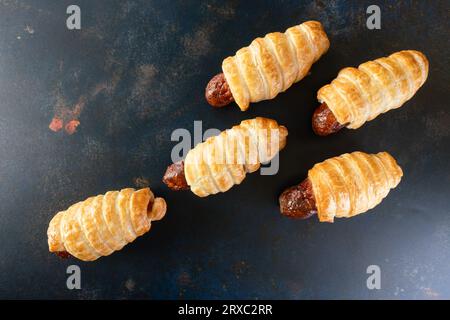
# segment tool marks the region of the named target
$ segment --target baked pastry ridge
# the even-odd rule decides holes
[[[186,180],[192,192],[201,197],[226,191],[236,184],[240,184],[247,174],[259,169],[261,164],[270,161],[285,145],[288,132],[286,127],[279,125],[275,120],[259,117],[254,119],[244,120],[240,124],[222,132],[218,135],[210,138],[189,151],[184,162],[184,172]]]
[[[396,187],[399,183],[403,174],[402,170],[398,165],[393,157],[388,152],[382,152],[375,154],[367,154],[359,151],[351,153],[347,153],[340,156],[331,158],[315,165],[308,173],[308,178],[312,184],[319,221],[333,222],[335,217],[351,217],[371,209],[380,203],[387,195],[391,189]]]
[[[88,198],[71,206],[66,210],[57,213],[50,222],[47,233],[50,252],[66,252],[83,261],[92,261],[102,256],[106,256],[120,249],[140,236],[149,231],[152,222],[163,218],[166,212],[166,204],[163,198],[155,198],[149,187],[138,190],[127,188],[119,191],[110,191],[103,195]]]
[[[381,58],[363,63],[357,68],[350,67],[342,69],[335,80],[320,89],[317,96],[320,103],[325,103],[332,112],[339,124],[351,129],[356,129],[381,114],[401,106],[412,97],[427,79],[429,66],[428,60],[423,53],[415,50],[404,50],[392,54],[388,57]]]
[[[285,91],[294,83],[299,81],[306,76],[313,63],[319,59],[328,49],[330,44],[326,34],[320,22],[316,21],[309,21],[287,29],[284,33],[276,32],[267,34],[264,38],[257,38],[247,47],[242,48],[233,56],[227,57],[222,64],[222,69],[234,99],[242,111],[248,110],[249,103],[273,98],[278,94]]]

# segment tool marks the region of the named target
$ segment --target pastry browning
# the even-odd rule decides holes
[[[339,72],[338,77],[318,91],[318,99],[320,103],[325,103],[335,118],[337,123],[325,125],[325,129],[320,127],[321,122],[318,118],[321,113],[315,113],[313,117],[313,128],[316,133],[324,135],[334,132],[330,127],[340,125],[352,129],[356,129],[381,114],[401,106],[412,97],[427,79],[428,71],[428,60],[421,52],[413,50],[405,50],[393,54],[388,57],[381,58],[361,64],[358,68],[344,68]]]
[[[186,180],[190,187],[192,192],[201,197],[229,190],[233,185],[241,183],[247,172],[253,172],[259,169],[261,162],[266,162],[272,159],[286,144],[287,129],[283,126],[279,126],[276,121],[269,119],[257,117],[259,118],[242,121],[239,125],[224,131],[217,136],[211,137],[204,142],[199,144],[187,154],[184,164]],[[276,141],[271,141],[272,137]]]
[[[47,233],[49,250],[63,256],[66,252],[82,261],[92,261],[102,256],[106,256],[120,249],[140,236],[149,231],[152,222],[162,219],[166,212],[166,204],[163,198],[155,198],[149,187],[138,190],[128,188],[117,191],[110,191],[103,195],[99,195],[74,204],[66,210],[56,214],[50,222]]]
[[[209,83],[205,94],[208,101],[212,106],[222,106],[234,100],[242,111],[247,110],[250,102],[256,102],[273,98],[281,92],[285,91],[294,83],[299,81],[306,76],[313,63],[319,59],[329,48],[329,40],[320,22],[314,21],[309,21],[290,28],[283,33],[277,32],[267,34],[264,38],[257,38],[247,47],[242,48],[233,56],[227,57],[222,64],[223,73],[232,96],[232,100],[221,100],[218,104],[215,97],[220,96],[218,90],[223,90],[224,86],[217,83],[214,79]],[[215,87],[218,89],[210,90]]]
[[[244,120],[240,124],[222,132],[216,136],[208,138],[205,142],[199,144],[193,149],[189,151],[184,162],[176,163],[168,167],[163,180],[172,190],[184,189],[185,184],[189,185],[192,192],[198,196],[203,197],[220,192],[224,192],[230,189],[233,185],[241,183],[247,173],[257,171],[262,163],[270,161],[285,145],[288,132],[284,126],[280,126],[275,120],[259,117],[254,119]]]
[[[381,152],[377,154],[368,154],[361,152],[354,152],[329,159],[315,165],[308,173],[308,177],[302,184],[287,189],[280,197],[280,210],[284,215],[303,218],[313,215],[316,210],[321,222],[333,222],[335,217],[350,217],[368,211],[377,205],[386,197],[390,190],[396,187],[400,181],[403,174],[401,169],[397,164],[394,158],[386,152]]]

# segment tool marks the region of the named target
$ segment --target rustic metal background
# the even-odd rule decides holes
[[[303,299],[320,298],[450,298],[450,223],[449,200],[450,193],[449,30],[449,1],[377,1],[382,11],[382,29],[370,31],[366,27],[368,1],[50,1],[0,0],[0,298],[251,298]],[[224,129],[255,115],[274,118],[289,128],[288,146],[281,154],[280,172],[274,176],[249,175],[243,184],[224,194],[201,199],[188,192],[172,193],[160,182],[175,142],[170,141],[171,132],[178,127],[193,131],[193,120],[203,120],[203,128]],[[210,109],[203,97],[204,88],[210,77],[219,72],[222,59],[258,36],[281,30],[309,19],[321,20],[327,30],[331,43],[330,51],[314,65],[311,75],[273,100],[252,105],[248,112],[242,114],[235,105],[221,110]],[[347,130],[326,138],[315,137],[310,127],[310,118],[315,107],[317,90],[334,78],[340,69],[401,50],[421,49],[430,59],[429,79],[413,99],[402,108],[379,117],[358,130]],[[356,150],[371,152],[390,151],[404,169],[404,179],[384,202],[369,213],[331,224],[321,224],[314,218],[304,222],[283,218],[278,212],[277,197],[284,188],[302,180],[312,165],[329,157]],[[156,194],[166,198],[169,208],[166,218],[154,224],[151,232],[109,257],[90,263],[59,259],[47,251],[46,228],[55,212],[89,196],[128,186],[139,186],[150,185]],[[52,116],[62,113],[81,121],[74,135],[48,130]],[[81,7],[83,29],[72,32],[65,27],[67,6],[74,3]],[[380,265],[382,273],[381,291],[366,289],[366,267],[373,264]],[[66,289],[66,266],[78,264],[82,271],[82,290]]]

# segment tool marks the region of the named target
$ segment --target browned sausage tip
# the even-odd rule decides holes
[[[302,182],[298,185],[291,187],[287,189],[281,194],[279,198],[280,208],[281,213],[286,216],[295,218],[306,219],[316,214],[317,210],[311,182],[308,178]]]
[[[71,257],[72,257],[71,254],[66,251],[58,251],[54,253],[59,257],[63,259],[67,259]]]
[[[211,79],[206,87],[205,92],[205,97],[209,104],[214,107],[222,107],[227,105],[234,101],[231,91],[223,73],[219,73]]]
[[[186,180],[184,172],[184,164],[183,160],[178,162],[174,163],[168,167],[165,173],[163,178],[163,182],[172,190],[178,191],[179,190],[188,190],[189,186]]]
[[[337,120],[332,112],[325,103],[322,103],[314,112],[312,119],[312,124],[313,130],[317,135],[321,136],[325,136],[336,132],[346,126],[341,124]]]

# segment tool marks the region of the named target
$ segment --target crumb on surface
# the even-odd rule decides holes
[[[80,122],[77,120],[70,120],[65,126],[65,131],[70,135],[76,132],[76,128],[79,126]]]
[[[54,117],[51,121],[49,125],[49,129],[55,132],[57,132],[61,130],[63,126],[63,122],[60,118],[56,117]]]

